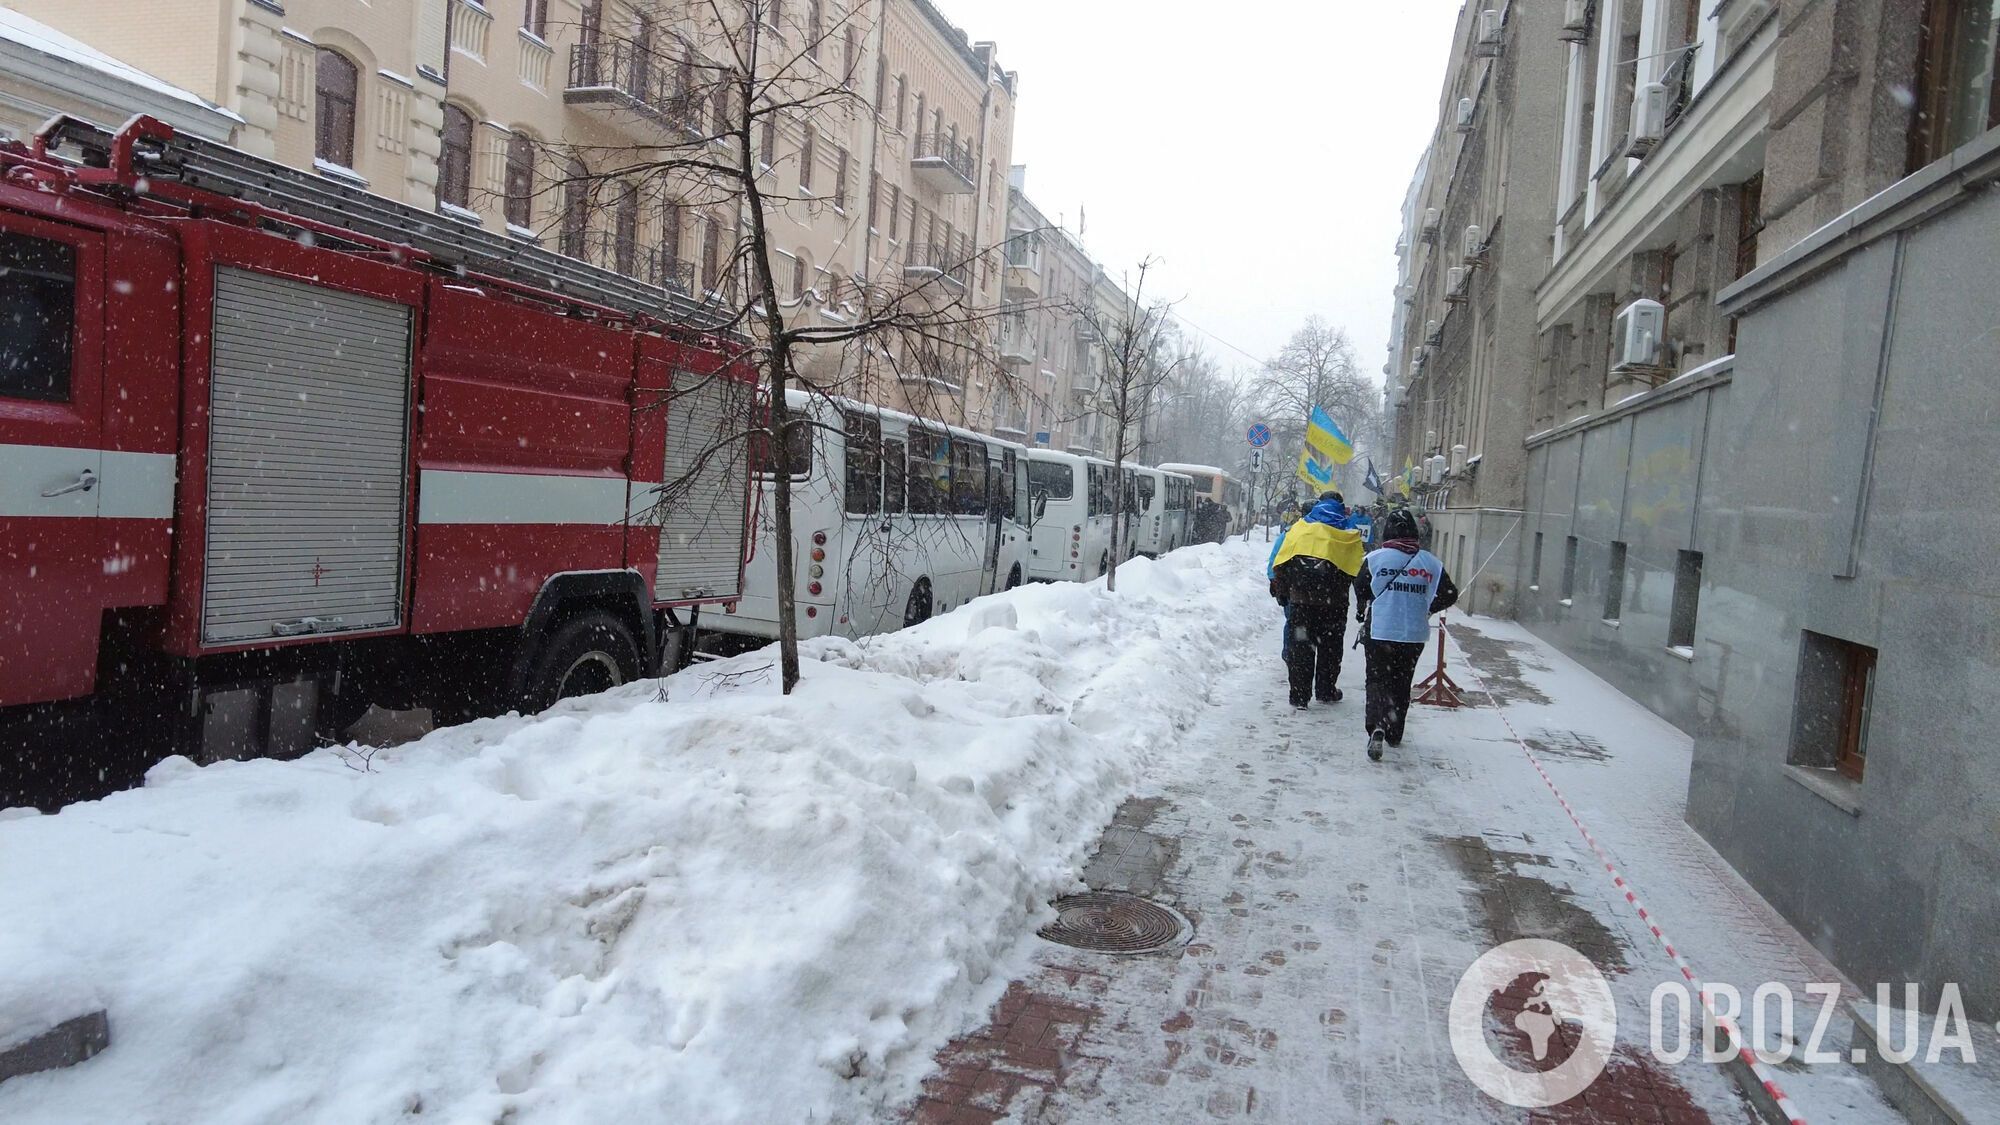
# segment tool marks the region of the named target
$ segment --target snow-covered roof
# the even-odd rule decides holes
[[[209,126],[208,133],[220,128],[226,140],[228,124],[240,124],[243,120],[231,111],[106,54],[73,37],[12,10],[0,6],[0,45],[18,59],[24,52],[41,57],[42,64],[24,77],[80,97],[131,103],[137,108],[171,117],[173,123],[183,125],[198,121]],[[62,80],[66,77],[86,79],[82,85]],[[107,82],[126,90],[115,92],[106,88]],[[51,60],[58,65],[51,67],[45,64]]]

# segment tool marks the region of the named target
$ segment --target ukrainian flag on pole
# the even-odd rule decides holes
[[[1319,455],[1318,459],[1334,465],[1347,464],[1355,454],[1353,444],[1324,410],[1316,405],[1312,408],[1305,434],[1306,443],[1311,450]]]
[[[1297,469],[1297,476],[1318,491],[1325,491],[1333,488],[1333,467],[1320,461],[1312,456],[1311,449],[1302,450]]]

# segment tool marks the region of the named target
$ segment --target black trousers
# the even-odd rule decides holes
[[[1340,669],[1345,639],[1347,607],[1335,604],[1294,604],[1287,606],[1287,643],[1284,649],[1289,681],[1291,703],[1299,705],[1316,696],[1322,702],[1331,700]]]
[[[1366,693],[1365,722],[1367,731],[1383,730],[1391,743],[1400,743],[1403,736],[1416,667],[1424,649],[1424,644],[1374,640],[1365,641],[1366,669]]]

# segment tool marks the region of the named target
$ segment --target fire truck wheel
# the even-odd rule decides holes
[[[598,693],[636,679],[640,673],[639,651],[629,628],[614,615],[593,610],[568,619],[549,636],[535,660],[523,691],[525,705],[539,712],[562,699]]]
[[[920,579],[913,587],[906,604],[904,627],[916,625],[928,620],[932,613],[933,604],[931,587],[927,579]]]

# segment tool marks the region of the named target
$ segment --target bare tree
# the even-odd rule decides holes
[[[812,421],[785,409],[790,390],[879,401],[884,384],[901,385],[914,414],[969,423],[961,397],[974,374],[1005,381],[992,347],[996,310],[974,307],[975,281],[990,252],[963,230],[905,247],[899,285],[866,276],[868,252],[856,276],[811,271],[779,248],[773,230],[779,215],[809,218],[854,206],[844,149],[830,185],[810,190],[818,123],[874,113],[857,91],[867,19],[861,10],[774,0],[688,0],[688,35],[659,33],[649,21],[631,37],[607,38],[587,23],[571,61],[573,88],[606,91],[614,112],[648,126],[626,130],[645,142],[543,145],[552,173],[543,181],[560,197],[556,233],[566,253],[604,255],[617,268],[685,292],[702,306],[704,327],[727,355],[724,369],[678,381],[656,406],[664,409],[738,368],[755,372],[756,404],[743,403],[742,425],[714,436],[696,464],[755,454],[770,483],[782,690],[789,694],[799,680],[792,515],[793,463],[810,444]],[[798,191],[783,190],[773,172],[775,136],[802,125]],[[705,502],[699,491],[714,476],[691,473],[663,484],[655,507],[662,512]],[[676,234],[650,257],[635,246],[638,212],[656,207]],[[680,260],[680,224],[691,219],[699,228],[699,260]],[[865,222],[848,225],[849,237],[869,237]],[[974,159],[955,147],[945,159]],[[592,231],[608,212],[611,229]]]
[[[1306,422],[1314,405],[1325,409],[1351,439],[1368,429],[1379,412],[1379,390],[1360,372],[1352,344],[1343,330],[1311,316],[1262,371],[1249,391],[1274,432],[1273,453],[1295,460],[1304,446]],[[1274,474],[1284,469],[1272,466]]]
[[[1171,306],[1165,301],[1146,301],[1146,279],[1153,262],[1149,259],[1139,262],[1131,291],[1115,310],[1086,299],[1071,310],[1097,341],[1106,362],[1090,409],[1111,426],[1112,487],[1116,490],[1107,589],[1115,590],[1117,567],[1130,540],[1133,501],[1124,484],[1124,464],[1135,458],[1143,438],[1145,422],[1162,387],[1171,380],[1185,353],[1176,354],[1166,346],[1172,339]]]

